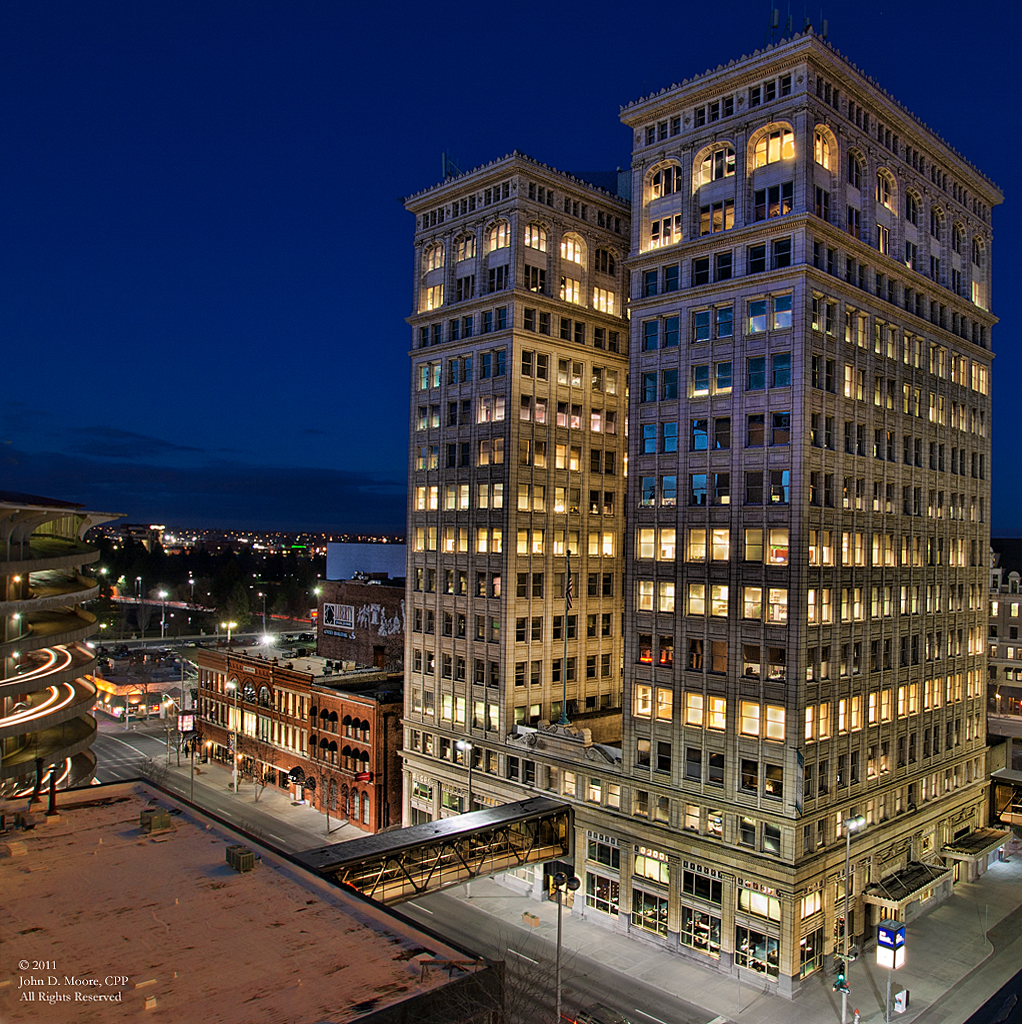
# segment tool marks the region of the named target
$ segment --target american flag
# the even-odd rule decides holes
[[[565,595],[565,600],[566,610],[571,610],[573,603],[573,580],[570,568],[570,563],[569,561],[566,574]]]

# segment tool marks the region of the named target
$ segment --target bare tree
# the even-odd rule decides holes
[[[254,783],[255,800],[257,803],[265,787],[275,781],[277,769],[273,761],[274,749],[273,745],[256,737],[238,734],[238,751],[243,757],[239,770],[242,777]]]
[[[143,655],[143,659],[130,666],[128,671],[131,678],[129,685],[129,692],[133,691],[141,694],[145,710],[145,721],[149,720],[149,697],[150,689],[156,685],[156,681],[154,677],[154,664]]]
[[[136,621],[142,637],[144,640],[145,632],[151,621],[153,614],[153,606],[146,603],[140,603],[136,605]]]
[[[141,759],[137,765],[137,769],[139,776],[157,785],[165,786],[168,780],[170,773],[168,768],[164,765],[152,758],[147,756]]]
[[[488,1020],[502,1024],[531,1024],[552,1018],[554,1011],[554,964],[547,959],[544,943],[534,940],[529,934],[511,933],[499,930],[493,944],[495,952],[487,958],[489,967],[497,973],[499,984],[465,984],[475,968],[469,961],[450,966],[440,961],[434,966],[427,964],[428,970],[446,970],[453,980],[461,978],[461,984],[454,984],[441,990],[437,1004],[419,1024],[447,1024],[451,1022]],[[562,954],[562,972],[572,958]]]

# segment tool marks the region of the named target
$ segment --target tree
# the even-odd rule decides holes
[[[143,637],[151,621],[153,614],[153,606],[149,604],[144,604],[140,603],[135,606],[136,610],[136,620],[139,630]]]
[[[218,610],[221,606],[225,616],[241,625],[247,621],[249,616],[249,600],[247,591],[242,583],[239,581],[234,584],[222,605],[218,605]]]
[[[238,734],[238,752],[243,758],[239,766],[241,777],[254,783],[255,800],[257,803],[266,786],[275,781],[277,769],[274,763],[274,746],[254,736]]]
[[[497,973],[499,984],[470,984],[472,969],[468,962],[447,972],[458,982],[439,990],[437,1000],[419,1024],[450,1024],[456,1022],[489,1019],[505,1024],[531,1024],[551,1018],[554,1010],[553,983],[553,965],[546,959],[542,942],[530,941],[530,936],[515,935],[515,952],[511,952],[511,935],[501,930],[494,941],[495,953],[481,963]],[[570,958],[562,957],[562,970]],[[433,970],[444,969],[442,961]]]

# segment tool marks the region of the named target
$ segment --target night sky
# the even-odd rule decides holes
[[[771,3],[493,5],[456,2],[379,7],[341,2],[9,0],[0,7],[0,70],[3,207],[0,255],[0,334],[4,363],[0,418],[0,488],[72,500],[142,521],[201,527],[402,531],[404,526],[412,221],[399,199],[440,181],[443,150],[465,170],[517,149],[568,172],[629,166],[630,134],[617,120],[620,105],[763,46]],[[1008,198],[994,213],[994,385],[993,534],[1022,536],[1022,475],[1018,468],[1018,406],[1022,396],[1019,83],[1022,6],[1016,1],[968,6],[924,0],[863,1],[825,7],[830,41],[998,184]],[[791,6],[797,27],[805,8]]]

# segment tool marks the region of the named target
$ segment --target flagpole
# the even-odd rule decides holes
[[[562,665],[562,705],[560,717],[558,724],[563,727],[570,724],[567,714],[567,685],[568,613],[572,606],[572,581],[570,565],[570,548],[566,547],[565,600],[565,611],[563,628],[564,650]]]

